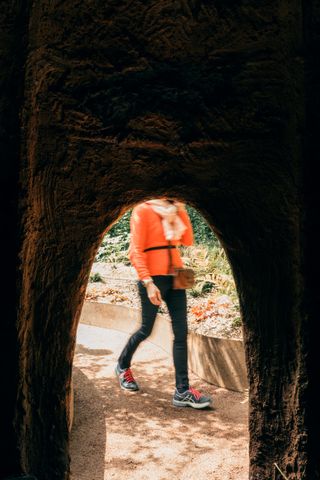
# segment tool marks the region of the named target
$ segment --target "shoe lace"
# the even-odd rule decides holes
[[[124,373],[124,377],[127,382],[130,383],[134,382],[134,379],[131,369],[127,369]]]
[[[201,398],[202,394],[197,390],[191,387],[189,387],[189,389],[190,393],[191,393],[195,396],[196,400],[199,400]]]

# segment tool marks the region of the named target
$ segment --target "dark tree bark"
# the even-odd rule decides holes
[[[309,460],[306,471],[306,479],[320,479],[320,461],[319,448],[320,436],[319,432],[320,418],[318,387],[318,381],[320,368],[319,345],[318,347],[319,330],[320,294],[319,296],[320,246],[319,185],[317,173],[319,160],[320,112],[320,63],[319,59],[320,43],[320,5],[318,1],[313,0],[304,4],[305,69],[306,101],[306,117],[303,164],[304,172],[304,201],[302,217],[302,242],[301,249],[303,253],[303,279],[304,299],[302,311],[302,323],[306,363],[307,363],[307,377],[306,388],[302,400],[303,407],[305,412],[305,420],[308,433],[307,442],[307,455]]]
[[[8,323],[11,333],[6,336],[12,369],[6,401],[12,436],[7,455],[16,460],[8,467],[34,473],[40,480],[67,479],[69,475],[68,432],[68,407],[75,336],[91,265],[106,229],[129,208],[144,199],[171,193],[200,210],[218,235],[228,255],[235,276],[242,312],[250,391],[250,480],[278,479],[275,462],[290,480],[319,479],[316,447],[315,406],[316,350],[312,338],[315,326],[316,292],[311,283],[311,262],[305,251],[310,247],[310,231],[316,217],[306,213],[316,196],[302,196],[305,183],[315,189],[310,168],[303,169],[312,156],[317,131],[304,127],[316,112],[311,97],[319,78],[314,73],[305,80],[304,32],[311,32],[306,44],[315,45],[313,30],[320,13],[290,1],[254,2],[125,1],[39,1],[32,4],[28,34],[28,53],[25,65],[25,96],[21,121],[20,205],[15,197],[14,210],[18,209],[21,273],[18,277],[19,298],[18,326],[13,311]],[[15,176],[18,172],[19,126],[17,122],[20,98],[12,110],[15,136],[10,148],[16,159]],[[309,71],[313,72],[315,55],[308,55]],[[14,233],[12,221],[7,228]]]
[[[18,473],[22,471],[19,444],[19,438],[22,422],[17,421],[22,409],[22,402],[20,386],[19,343],[19,337],[17,325],[17,303],[19,296],[20,276],[18,272],[19,264],[19,249],[21,249],[20,220],[18,213],[19,191],[18,183],[20,160],[20,141],[21,137],[19,115],[23,100],[24,78],[23,64],[25,60],[28,17],[28,2],[16,1],[1,2],[0,9],[0,154],[1,162],[0,185],[0,216],[2,260],[1,264],[1,294],[2,298],[0,327],[1,331],[0,366],[1,375],[0,416],[1,447],[0,458],[0,478],[13,472]]]

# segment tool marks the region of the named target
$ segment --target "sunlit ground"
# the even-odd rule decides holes
[[[147,341],[142,344],[135,355],[132,368],[141,390],[136,393],[123,392],[119,387],[114,371],[116,360],[128,336],[123,333],[80,324],[78,331],[76,354],[74,364],[75,416],[71,438],[72,480],[85,480],[129,479],[136,480],[165,480],[172,478],[184,480],[202,478],[221,480],[246,480],[248,476],[248,462],[247,399],[245,394],[230,391],[207,384],[192,374],[190,378],[192,386],[212,395],[214,399],[214,409],[198,411],[188,408],[174,408],[171,403],[174,386],[174,372],[171,358],[159,348]]]

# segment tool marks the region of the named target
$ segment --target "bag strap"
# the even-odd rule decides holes
[[[168,275],[173,274],[174,269],[173,268],[173,264],[171,248],[174,247],[174,248],[176,247],[172,245],[170,240],[167,242],[169,242],[168,249],[169,258]]]
[[[168,270],[168,274],[172,274],[173,272],[173,263],[171,250],[174,249],[176,249],[176,246],[171,244],[171,242],[169,239],[169,244],[164,246],[160,246],[150,247],[143,250],[143,252],[145,252],[153,250],[167,249],[168,250],[169,260]]]
[[[143,250],[143,252],[145,252],[153,250],[168,249],[173,249],[177,247],[174,245],[163,245],[165,246],[160,246],[150,247]]]

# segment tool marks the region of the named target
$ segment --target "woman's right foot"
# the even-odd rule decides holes
[[[211,397],[205,396],[195,389],[189,386],[189,389],[181,393],[176,389],[174,394],[173,401],[173,405],[177,407],[184,407],[188,406],[197,409],[202,409],[208,407],[213,403]]]
[[[139,387],[135,380],[133,376],[130,368],[125,369],[121,369],[119,365],[120,364],[117,364],[115,369],[115,373],[118,378],[119,382],[121,388],[128,391],[138,391]]]

